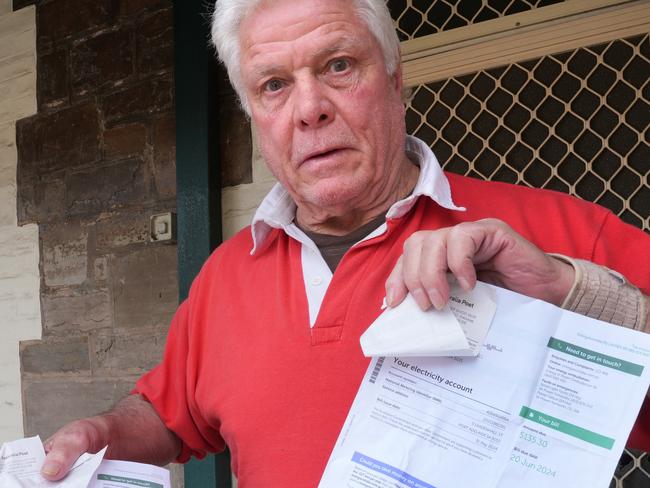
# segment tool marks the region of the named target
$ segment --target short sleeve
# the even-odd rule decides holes
[[[162,362],[152,370],[141,377],[136,384],[135,391],[149,401],[168,428],[178,436],[182,442],[182,450],[176,462],[187,462],[191,456],[202,458],[209,452],[218,452],[224,450],[225,444],[218,431],[209,425],[201,415],[194,398],[195,383],[190,372],[194,369],[189,366],[193,359],[190,350],[191,320],[190,303],[187,299],[179,307],[171,323]]]

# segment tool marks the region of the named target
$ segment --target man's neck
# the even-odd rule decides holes
[[[317,211],[309,211],[299,206],[296,212],[296,222],[302,229],[316,233],[337,236],[342,236],[350,233],[362,227],[380,215],[384,215],[393,204],[411,194],[417,182],[419,175],[419,167],[404,156],[404,162],[398,175],[397,181],[391,186],[391,190],[369,205],[359,208],[331,211],[324,209]]]

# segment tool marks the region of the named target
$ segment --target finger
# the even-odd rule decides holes
[[[475,263],[478,251],[485,236],[485,230],[483,226],[472,223],[470,224],[460,224],[451,229],[449,233],[447,251],[447,260],[449,269],[455,277],[462,288],[467,292],[471,291],[475,287],[477,277]]]
[[[434,307],[439,310],[443,308],[448,301],[449,297],[449,286],[447,278],[448,264],[447,260],[448,238],[448,230],[428,233],[422,244],[419,268],[420,281],[430,300]]]
[[[401,303],[407,295],[408,291],[403,279],[403,259],[401,256],[397,262],[385,284],[387,303],[389,307],[395,307]]]
[[[420,279],[420,269],[422,245],[421,234],[415,233],[404,242],[404,253],[402,257],[402,278],[406,287],[413,297],[418,305],[422,310],[426,310],[430,308],[432,304],[425,291]]]
[[[440,306],[440,297],[437,289],[433,286],[438,269],[441,266],[439,256],[445,254],[439,250],[439,240],[434,237],[431,232],[416,233],[405,242],[403,260],[403,278],[406,286],[418,305],[423,310],[427,310],[433,305]]]
[[[88,439],[85,433],[78,431],[67,431],[47,441],[49,451],[46,456],[41,471],[42,476],[48,480],[55,481],[62,479],[69,471],[71,467],[80,455],[88,450]]]

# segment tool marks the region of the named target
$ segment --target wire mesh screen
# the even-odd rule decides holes
[[[648,137],[650,122],[650,43],[648,34],[619,40],[415,87],[412,92],[407,108],[407,131],[429,143],[445,170],[471,176],[563,191],[608,207],[625,221],[650,231],[650,148]],[[638,488],[650,486],[650,456],[642,451],[625,450],[610,488]],[[540,2],[521,2],[531,6]],[[408,4],[434,3],[413,1]],[[503,1],[502,5],[520,3]]]
[[[605,206],[633,225],[649,230],[650,198],[648,175],[650,168],[650,147],[648,143],[648,128],[650,124],[650,42],[647,34],[593,46],[420,86],[414,89],[407,110],[407,131],[429,143],[445,169],[470,176],[559,190]]]
[[[517,13],[553,4],[560,3],[565,0],[419,0],[386,0],[397,28],[397,31],[401,41],[424,36]]]

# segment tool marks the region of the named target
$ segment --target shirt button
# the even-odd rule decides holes
[[[313,286],[317,286],[321,284],[323,281],[324,280],[320,277],[314,277],[313,279],[312,277],[311,283]]]

